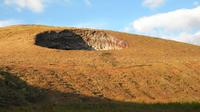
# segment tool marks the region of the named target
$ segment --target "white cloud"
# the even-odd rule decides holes
[[[43,0],[4,0],[4,3],[9,6],[12,6],[17,8],[17,10],[21,11],[23,9],[28,9],[34,12],[38,12],[36,13],[41,12],[42,12],[44,8]]]
[[[46,5],[47,6],[51,4],[68,4],[72,3],[72,0],[3,0],[5,5],[16,8],[20,13],[23,10],[27,9],[37,13],[40,13],[44,11]],[[92,6],[92,4],[91,0],[81,0],[86,4],[84,5],[91,6]]]
[[[196,7],[198,8],[190,9],[181,9],[174,11],[166,13],[158,14],[151,16],[147,17],[143,17],[133,22],[133,27],[138,31],[140,31],[145,32],[154,30],[159,29],[161,29],[167,31],[178,31],[191,30],[195,28],[200,28],[200,7]]]
[[[179,36],[177,40],[184,42],[191,43],[191,44],[200,45],[200,31],[196,31],[198,32],[192,34],[186,33],[181,33]]]
[[[16,24],[16,21],[14,20],[10,20],[12,19],[8,20],[7,19],[5,20],[0,20],[0,27],[2,27]]]
[[[167,39],[175,40],[180,41],[187,42],[196,44],[198,43],[200,46],[200,42],[198,42],[196,43],[195,40],[199,40],[200,41],[200,30],[199,32],[200,26],[200,6],[192,9],[181,9],[165,13],[162,13],[150,16],[142,17],[132,22],[130,27],[126,27],[126,29],[125,30],[129,32],[134,32],[142,34],[160,37]]]
[[[164,4],[165,0],[144,0],[143,3],[144,6],[151,8],[155,8],[160,6]]]

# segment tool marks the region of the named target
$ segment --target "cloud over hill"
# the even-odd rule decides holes
[[[168,39],[181,41],[185,42],[189,42],[195,44],[200,44],[199,34],[200,30],[200,16],[199,11],[200,13],[200,6],[190,9],[179,9],[177,10],[164,13],[161,13],[149,16],[145,16],[138,19],[132,22],[130,27],[125,30],[130,31],[132,31],[144,34],[161,37]]]

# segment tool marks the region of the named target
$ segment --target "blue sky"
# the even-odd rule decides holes
[[[155,36],[163,38],[168,39],[186,42],[200,45],[200,0],[0,0],[0,26],[4,26],[16,24],[41,24],[57,26],[63,26],[86,27],[104,29],[134,33]]]

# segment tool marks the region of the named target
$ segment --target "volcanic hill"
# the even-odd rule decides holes
[[[195,103],[200,103],[200,47],[184,43],[143,36],[111,31],[101,30],[60,27],[54,27],[34,25],[19,25],[0,28],[0,108],[4,112],[15,110],[21,112],[26,112],[27,108],[33,111],[41,112],[45,111],[54,112],[86,112],[95,111],[100,112],[126,112],[130,111],[145,112],[146,109],[150,109],[150,112],[200,112],[200,105]],[[176,105],[180,110],[174,110]],[[192,110],[187,105],[193,106]],[[195,102],[194,105],[189,103]]]

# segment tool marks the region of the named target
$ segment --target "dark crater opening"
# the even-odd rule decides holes
[[[35,44],[39,46],[50,48],[56,49],[69,50],[92,50],[94,49],[90,46],[89,46],[87,42],[82,39],[84,38],[81,38],[81,36],[77,34],[72,31],[68,30],[65,30],[61,31],[48,31],[41,33],[37,35],[36,34]]]
[[[39,46],[56,49],[69,50],[110,50],[126,48],[128,47],[128,43],[125,41],[114,37],[102,31],[86,30],[76,29],[72,29],[70,30],[52,31],[47,31],[36,35],[35,40],[35,44]]]

